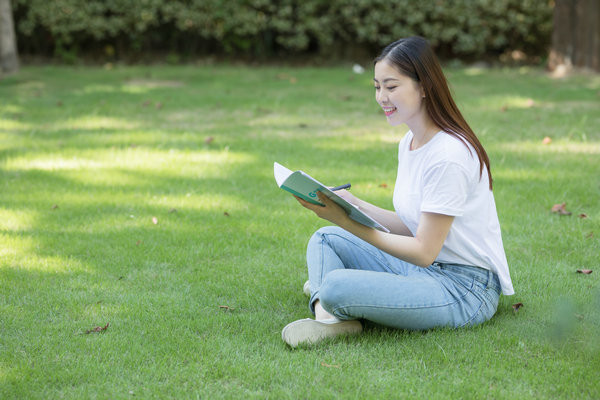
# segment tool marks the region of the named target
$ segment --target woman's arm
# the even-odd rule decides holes
[[[454,217],[441,214],[429,213],[422,213],[418,228],[415,237],[410,237],[398,234],[386,233],[368,227],[350,219],[344,210],[324,195],[318,193],[320,201],[326,206],[314,205],[298,198],[299,202],[305,207],[313,211],[320,217],[338,225],[349,232],[391,255],[421,267],[427,267],[434,262],[441,249],[451,227]]]
[[[364,213],[383,225],[390,230],[390,232],[398,235],[413,236],[412,232],[409,230],[400,218],[394,211],[383,209],[356,197],[347,190],[340,190],[335,192],[336,194],[357,207]]]

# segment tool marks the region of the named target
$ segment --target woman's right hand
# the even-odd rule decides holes
[[[359,206],[360,200],[346,189],[342,189],[334,192],[334,193],[348,202],[356,206]]]

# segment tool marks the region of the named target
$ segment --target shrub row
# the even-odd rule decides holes
[[[101,50],[108,56],[122,57],[126,54],[159,51],[193,55],[224,54],[263,57],[300,54],[314,54],[323,56],[344,57],[357,49],[373,54],[390,42],[400,37],[417,34],[428,38],[442,56],[472,58],[498,55],[507,51],[519,50],[529,55],[545,55],[551,40],[553,0],[252,0],[13,0],[19,47],[23,53],[47,55],[91,52]]]

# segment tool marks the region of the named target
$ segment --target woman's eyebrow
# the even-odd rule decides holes
[[[393,78],[389,77],[391,78],[387,78],[383,80],[383,83],[385,83],[389,81],[398,81],[398,79]],[[373,80],[377,83],[379,83],[377,79],[374,78]]]

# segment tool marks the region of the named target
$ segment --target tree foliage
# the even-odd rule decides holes
[[[24,50],[29,53],[50,54],[63,51],[82,52],[112,47],[121,55],[126,52],[166,51],[195,54],[217,53],[253,56],[271,56],[309,53],[322,55],[343,56],[358,48],[372,53],[399,37],[417,34],[428,38],[443,55],[454,57],[477,57],[500,54],[508,50],[519,50],[532,55],[546,54],[552,31],[552,5],[549,0],[424,0],[417,2],[410,0],[234,0],[55,0],[14,0],[18,21],[18,34]]]

